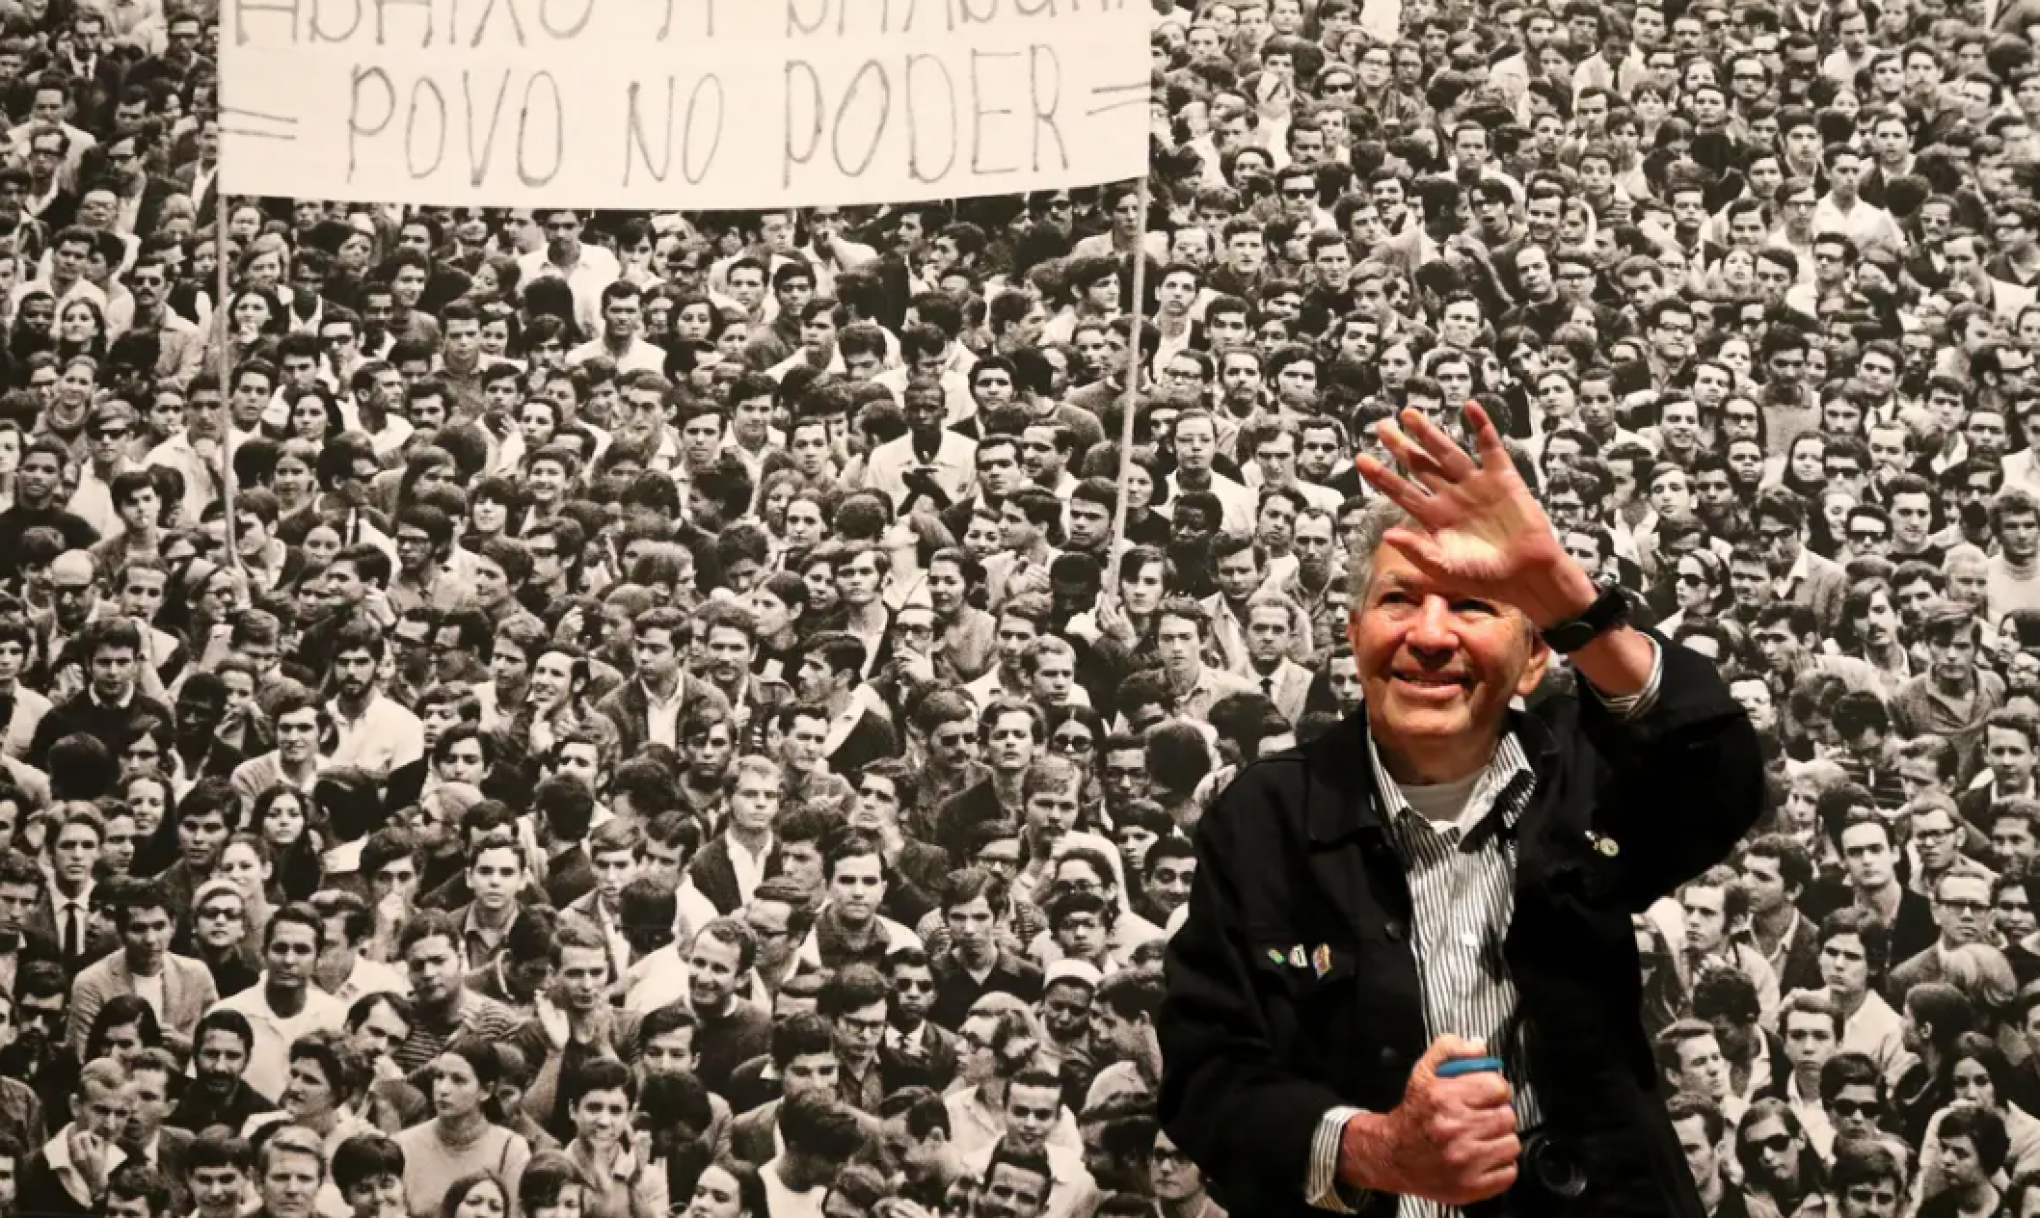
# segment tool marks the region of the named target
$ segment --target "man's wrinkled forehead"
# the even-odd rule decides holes
[[[1440,582],[1422,571],[1395,547],[1385,542],[1377,547],[1373,560],[1372,575],[1364,600],[1353,605],[1352,610],[1355,615],[1366,612],[1369,606],[1380,604],[1386,596],[1398,595],[1418,602],[1435,595],[1455,604],[1461,601],[1481,601],[1492,605],[1503,614],[1528,621],[1518,607]]]

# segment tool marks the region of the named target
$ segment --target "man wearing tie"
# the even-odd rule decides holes
[[[1250,597],[1246,610],[1247,675],[1271,701],[1292,726],[1300,722],[1315,673],[1290,658],[1298,623],[1306,621],[1300,605],[1284,593],[1265,589]]]
[[[110,938],[93,934],[94,871],[103,839],[104,823],[92,805],[80,802],[62,805],[61,818],[49,831],[45,872],[47,883],[31,926],[57,945],[59,959],[74,972],[113,948]]]

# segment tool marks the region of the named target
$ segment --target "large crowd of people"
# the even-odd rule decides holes
[[[1670,641],[1713,658],[1769,743],[1772,807],[1736,857],[1634,920],[1656,1069],[1709,1218],[2033,1218],[2040,1213],[2040,67],[2036,0],[1367,0],[1155,0],[1150,180],[950,203],[725,213],[433,208],[221,197],[216,6],[157,0],[0,0],[0,1215],[185,1218],[1223,1218],[1224,1194],[1156,1126],[1161,959],[1196,876],[1199,813],[1241,765],[1313,738],[1360,705],[1345,566],[1370,501],[1352,465],[1398,409],[1455,427],[1465,399],[1488,408],[1571,551]],[[1574,696],[1559,666],[1532,698]]]

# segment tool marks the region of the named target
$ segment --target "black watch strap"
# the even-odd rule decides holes
[[[1557,653],[1570,655],[1629,617],[1630,604],[1625,592],[1618,584],[1604,584],[1595,601],[1579,616],[1540,631],[1547,646]]]

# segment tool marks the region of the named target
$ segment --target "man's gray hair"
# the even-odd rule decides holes
[[[1378,497],[1367,506],[1358,526],[1348,558],[1349,617],[1357,618],[1364,610],[1374,574],[1375,558],[1388,531],[1398,527],[1416,527],[1415,519],[1405,510],[1386,497]],[[1535,631],[1529,620],[1515,605],[1504,605],[1513,615],[1522,621],[1526,629]]]
[[[1394,528],[1412,524],[1413,520],[1407,511],[1386,497],[1377,497],[1366,508],[1359,524],[1348,555],[1348,592],[1352,613],[1358,613],[1365,603],[1374,573],[1374,560],[1387,532]]]

